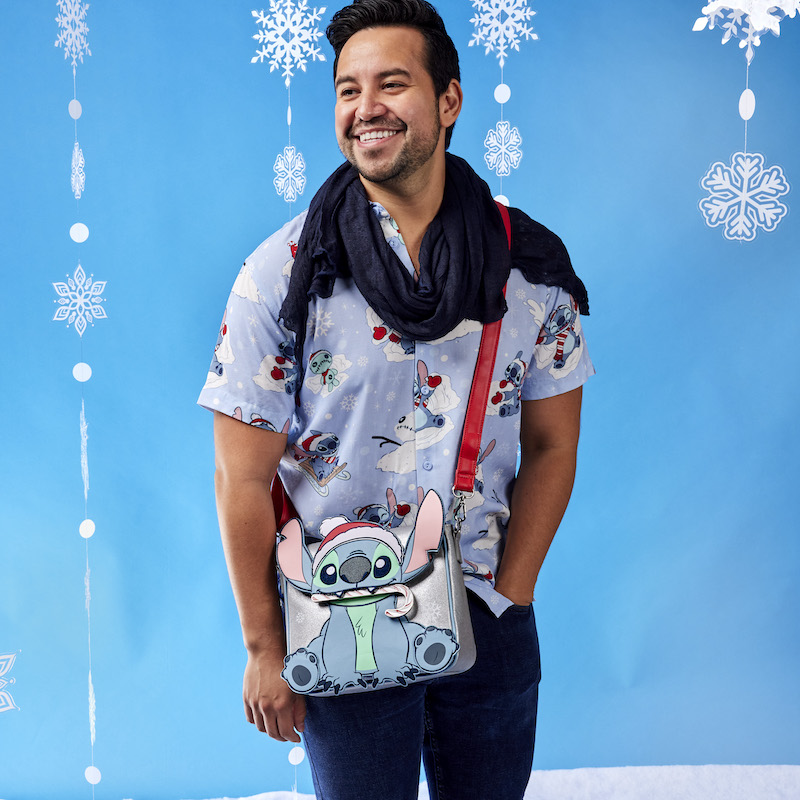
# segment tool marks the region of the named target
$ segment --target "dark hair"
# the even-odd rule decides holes
[[[368,28],[388,26],[406,26],[416,29],[423,35],[426,45],[427,70],[432,79],[437,99],[446,91],[452,79],[460,80],[460,74],[458,54],[441,18],[435,8],[425,0],[353,0],[352,4],[341,9],[334,14],[326,30],[326,35],[335,53],[333,69],[335,79],[340,53],[346,43],[355,33]],[[445,147],[449,146],[454,124],[445,131]]]

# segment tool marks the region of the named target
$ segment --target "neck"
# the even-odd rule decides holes
[[[390,181],[380,184],[373,183],[361,178],[367,195],[371,201],[380,203],[392,217],[398,226],[417,274],[419,270],[419,253],[422,241],[429,225],[438,212],[442,202],[445,182],[445,163],[443,147],[441,158],[433,158],[429,169],[420,169],[410,178],[396,184]]]

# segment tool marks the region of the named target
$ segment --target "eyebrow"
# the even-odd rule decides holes
[[[401,68],[393,68],[381,72],[376,76],[382,80],[389,77],[396,76],[403,76],[411,80],[412,77],[410,72]],[[352,82],[357,83],[356,77],[344,75],[337,78],[335,82],[335,88],[343,83]]]

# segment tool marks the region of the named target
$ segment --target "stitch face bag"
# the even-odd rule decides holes
[[[413,531],[402,540],[394,531],[373,523],[336,517],[325,520],[319,530],[324,539],[315,546],[306,544],[300,520],[292,519],[281,529],[277,551],[284,605],[287,651],[282,676],[295,692],[329,695],[379,689],[464,671],[474,664],[475,649],[457,542],[459,538],[452,525],[445,525],[443,504],[437,493],[430,490],[421,503]]]
[[[276,552],[283,606],[287,648],[282,677],[296,693],[327,696],[387,688],[465,671],[474,664],[476,652],[462,570],[459,538],[465,500],[473,491],[485,411],[500,332],[500,321],[484,326],[465,422],[453,489],[452,522],[445,524],[444,502],[435,491],[429,491],[421,501],[413,530],[402,538],[395,531],[369,521],[351,521],[343,516],[328,518],[320,524],[321,542],[308,543],[301,524],[277,476],[272,486],[273,502],[280,527]],[[506,209],[501,208],[510,235]]]

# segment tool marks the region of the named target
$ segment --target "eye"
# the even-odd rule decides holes
[[[389,572],[391,568],[391,561],[385,556],[381,556],[376,561],[374,565],[373,572],[374,577],[379,578],[385,577]]]
[[[331,585],[335,583],[337,579],[337,570],[334,564],[329,564],[323,568],[320,574],[320,578],[323,583],[327,585]]]

